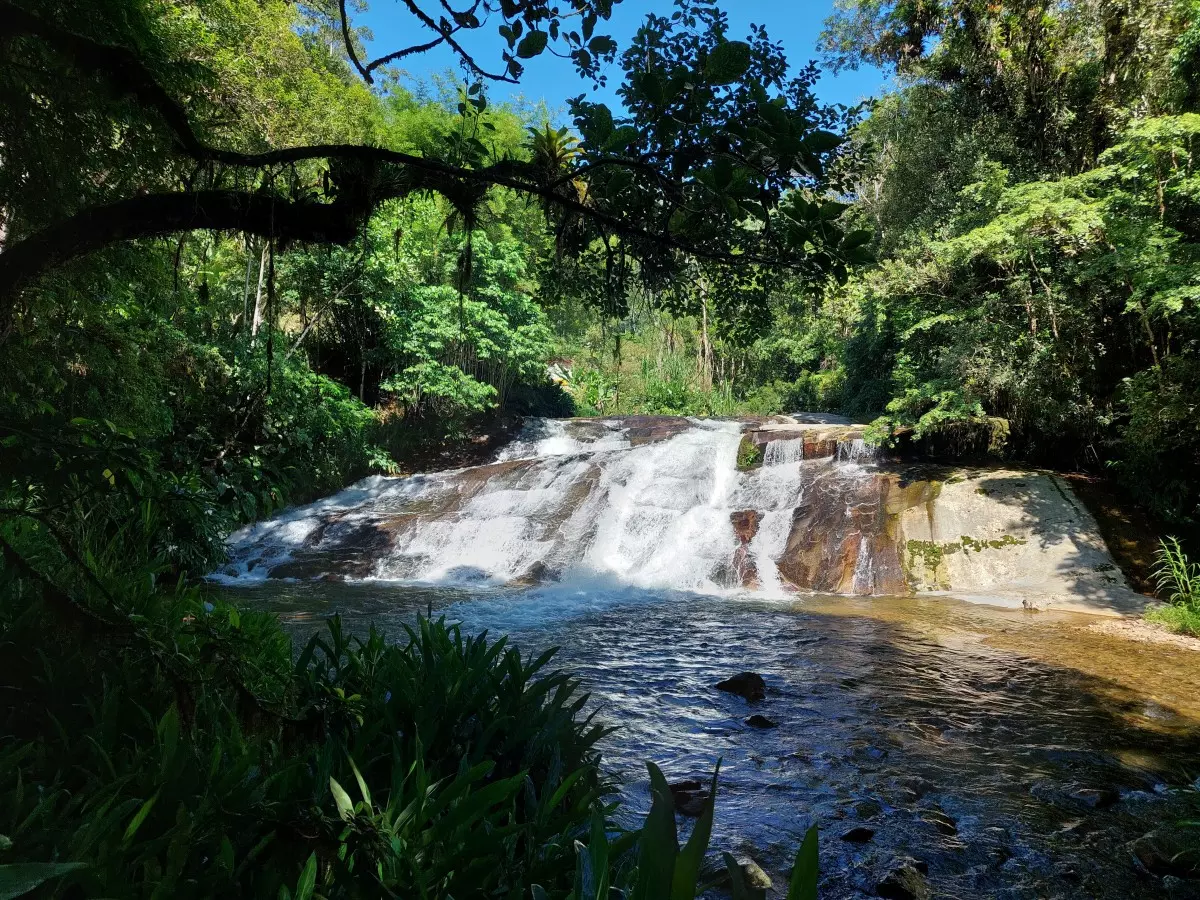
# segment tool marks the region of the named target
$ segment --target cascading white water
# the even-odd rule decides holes
[[[764,466],[779,466],[802,462],[804,458],[804,443],[802,439],[794,439],[792,440],[778,440],[770,441],[765,448],[763,462]]]
[[[838,445],[837,456],[839,461],[855,464],[867,463],[875,461],[877,454],[877,448],[869,444],[861,437],[852,439]]]
[[[792,534],[794,512],[818,479],[853,477],[869,454],[851,448],[844,463],[827,457],[805,461],[804,440],[793,435],[766,442],[761,467],[742,473],[736,466],[743,425],[732,421],[653,419],[647,420],[533,420],[491,465],[408,478],[369,478],[342,493],[238,532],[231,541],[231,564],[215,577],[249,581],[266,577],[371,579],[440,584],[501,584],[600,578],[635,586],[711,592],[748,589],[770,595],[786,591],[776,565]],[[745,514],[754,515],[753,533],[739,535],[730,519]],[[733,562],[739,553],[752,564],[754,579],[744,581]]]

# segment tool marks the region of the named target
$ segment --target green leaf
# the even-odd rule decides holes
[[[750,67],[752,51],[750,45],[741,41],[727,41],[716,46],[709,55],[705,67],[704,75],[710,83],[718,85],[731,83],[741,78]]]
[[[176,706],[172,704],[157,725],[157,733],[161,748],[161,764],[160,773],[166,777],[177,748],[180,729],[179,715]]]
[[[708,848],[712,830],[717,786],[720,764],[719,759],[712,777],[709,796],[690,836],[676,863],[670,896],[672,900],[694,900],[702,863]]]
[[[294,896],[296,900],[310,900],[314,892],[317,870],[317,859],[314,851],[308,859],[297,883]]]
[[[79,862],[63,863],[38,863],[22,863],[0,866],[0,900],[10,900],[24,895],[49,880],[85,867],[84,863]]]
[[[806,149],[814,153],[826,152],[835,149],[843,143],[843,138],[831,132],[822,130],[814,130],[806,135],[803,140]]]
[[[348,794],[331,775],[329,779],[331,789],[339,815],[345,821],[349,821],[353,815],[353,804]]]
[[[604,104],[593,104],[587,107],[584,128],[587,135],[593,143],[602,145],[614,131],[614,120],[610,109]]]
[[[635,127],[626,125],[615,130],[609,137],[605,143],[604,148],[609,151],[614,151],[623,150],[631,144],[635,143],[640,137],[640,133]]]
[[[652,806],[641,832],[638,862],[638,876],[633,893],[633,900],[659,900],[670,897],[678,848],[674,803],[668,784],[660,769],[653,762],[648,762],[652,800]]]
[[[128,844],[132,839],[151,811],[159,796],[159,792],[157,792],[144,802],[127,827],[123,837],[123,842]]]
[[[813,824],[806,833],[795,860],[790,880],[787,900],[817,900],[818,878],[819,874],[818,833],[817,825]]]
[[[547,32],[537,31],[530,31],[519,43],[517,49],[517,56],[521,58],[531,58],[536,56],[543,52],[547,44],[548,36]]]
[[[591,893],[585,897],[580,895],[578,900],[609,900],[610,851],[604,819],[598,810],[593,812],[590,837],[587,849],[588,863],[592,876]]]
[[[354,761],[348,754],[348,761],[358,784],[363,799],[368,806],[372,805],[371,795],[364,779]]]

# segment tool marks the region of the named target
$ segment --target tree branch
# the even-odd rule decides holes
[[[249,153],[212,147],[198,138],[184,109],[159,84],[133,52],[78,36],[25,12],[7,0],[0,0],[0,14],[15,33],[35,36],[72,57],[84,69],[107,76],[114,84],[160,115],[184,153],[199,162],[215,162],[247,169],[316,160],[365,162],[395,167],[397,176],[389,187],[367,186],[353,198],[321,203],[242,191],[213,190],[146,195],[82,211],[66,221],[10,245],[0,255],[0,311],[9,306],[19,288],[42,273],[69,260],[120,241],[169,235],[194,230],[233,230],[281,239],[321,243],[347,243],[381,202],[415,191],[434,191],[460,203],[466,186],[482,191],[495,185],[540,198],[559,210],[590,221],[607,232],[711,261],[740,264],[756,263],[793,268],[800,264],[740,252],[702,247],[676,237],[665,228],[657,232],[601,209],[571,192],[560,190],[566,180],[607,164],[654,170],[647,162],[602,160],[578,168],[568,176],[547,184],[529,164],[508,160],[480,169],[466,169],[435,159],[364,145],[312,145]],[[413,0],[403,1],[416,10]]]
[[[354,47],[349,27],[349,22],[346,5],[346,0],[339,0],[341,28],[345,49],[350,60],[359,73],[369,84],[372,80],[368,71],[359,60]]]
[[[402,0],[413,15],[417,17],[425,26],[436,33],[440,34],[465,64],[480,76],[491,80],[517,84],[517,79],[504,75],[498,75],[491,73],[479,66],[465,49],[448,34],[442,31],[430,16],[421,9],[414,0]]]
[[[374,84],[372,73],[380,67],[413,54],[425,52],[438,46],[446,40],[446,35],[439,32],[439,37],[427,42],[411,46],[376,59],[364,66],[359,59],[353,44],[346,5],[346,0],[339,0],[341,29],[346,52],[351,62],[363,79],[369,83]]]
[[[144,195],[87,210],[9,246],[0,256],[0,308],[8,304],[21,286],[46,271],[65,262],[120,241],[164,236],[195,230],[220,230],[239,231],[290,240],[343,244],[352,240],[365,216],[364,210],[342,203],[287,202],[267,195],[243,192],[214,190],[193,192]]]

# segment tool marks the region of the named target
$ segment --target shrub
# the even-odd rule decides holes
[[[1156,553],[1155,582],[1159,590],[1168,592],[1168,602],[1200,612],[1200,563],[1191,563],[1177,539],[1171,536],[1161,540],[1159,549]]]

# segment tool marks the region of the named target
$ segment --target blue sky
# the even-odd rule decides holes
[[[721,4],[729,16],[731,38],[745,38],[751,22],[765,25],[772,40],[781,42],[794,66],[799,67],[816,57],[816,43],[824,21],[832,10],[833,0],[724,0]],[[546,53],[526,63],[526,69],[519,86],[497,83],[489,85],[489,97],[494,103],[523,98],[526,103],[536,104],[544,101],[552,113],[564,111],[566,98],[592,92],[591,82],[580,79],[569,62]],[[352,20],[371,29],[374,39],[368,47],[375,56],[426,40],[429,33],[421,30],[398,0],[371,0],[369,9]],[[877,69],[864,69],[855,72],[824,73],[815,90],[822,102],[852,104],[879,92],[887,77]],[[611,33],[623,50],[648,13],[667,14],[673,7],[673,0],[625,0],[615,7],[609,24],[597,26],[597,33]],[[483,67],[498,72],[503,41],[491,23],[462,43]],[[403,69],[413,81],[427,80],[430,75],[458,68],[454,55],[441,47],[433,51],[404,61]],[[616,105],[614,90],[619,82],[619,69],[614,65],[609,68],[609,85],[596,93],[595,99]]]

